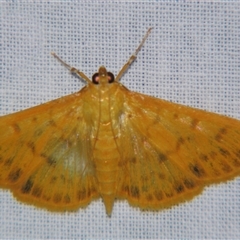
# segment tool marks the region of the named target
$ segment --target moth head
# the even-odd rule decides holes
[[[98,72],[93,75],[92,78],[92,82],[95,84],[106,84],[114,82],[115,78],[113,74],[111,72],[107,72],[106,68],[103,66],[101,66],[98,71]]]

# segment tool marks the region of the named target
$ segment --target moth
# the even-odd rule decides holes
[[[51,53],[73,73],[86,81],[86,85],[78,92],[26,110],[0,117],[0,186],[11,190],[16,198],[24,202],[56,211],[74,210],[87,205],[94,199],[102,198],[105,206],[107,215],[111,215],[115,199],[126,199],[131,205],[148,210],[159,210],[191,199],[202,191],[206,185],[231,179],[240,174],[240,121],[231,118],[181,105],[130,91],[118,81],[134,61],[140,49],[150,33],[151,27],[145,35],[135,52],[124,65],[116,77],[103,66],[93,76],[91,81],[85,74],[63,62],[55,53]]]

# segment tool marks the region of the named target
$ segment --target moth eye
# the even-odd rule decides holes
[[[92,76],[92,82],[95,84],[99,84],[99,75],[100,74],[96,73]],[[115,78],[113,74],[111,72],[107,72],[108,79],[108,83],[110,83],[114,82]]]
[[[110,83],[114,82],[115,78],[113,74],[111,72],[107,72],[108,78],[108,82]]]
[[[92,76],[92,82],[95,84],[99,84],[99,75],[100,74],[96,73]]]

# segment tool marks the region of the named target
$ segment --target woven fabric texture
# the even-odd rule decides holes
[[[226,115],[240,119],[240,3],[236,1],[211,1],[195,3],[184,1],[38,1],[15,1],[1,0],[0,5],[0,116],[43,103],[77,91],[83,87],[84,83],[72,74],[50,55],[53,50],[69,64],[79,69],[90,77],[103,65],[116,75],[122,66],[137,47],[148,28],[153,26],[153,30],[139,54],[137,59],[120,81],[131,90],[187,105]],[[7,239],[157,239],[240,239],[240,177],[235,180],[205,188],[204,192],[192,201],[158,212],[143,212],[128,205],[127,201],[116,201],[111,218],[107,217],[104,206],[101,200],[93,202],[86,208],[73,213],[54,213],[18,202],[9,191],[0,189],[0,239]]]

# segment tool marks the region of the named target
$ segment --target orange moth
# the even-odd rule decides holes
[[[116,78],[101,65],[97,74],[93,74],[92,81],[83,73],[63,62],[54,52],[53,55],[71,71],[87,82],[86,86],[78,92],[26,110],[0,117],[0,186],[11,190],[17,198],[25,202],[56,211],[75,210],[88,204],[94,199],[102,198],[108,215],[111,215],[112,210],[115,199],[127,199],[129,203],[142,209],[157,210],[191,199],[202,191],[206,185],[231,179],[240,174],[240,121],[231,118],[173,103],[130,91],[119,82],[121,77],[135,59],[137,54],[150,33],[149,28],[140,45],[122,68]]]

